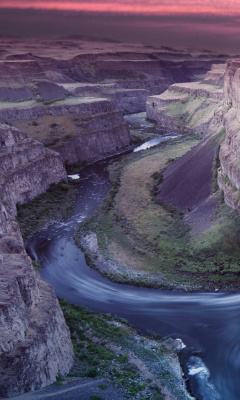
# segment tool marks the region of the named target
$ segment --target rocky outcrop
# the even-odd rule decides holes
[[[121,110],[124,114],[133,113],[138,113],[144,110],[145,110],[147,97],[150,95],[150,91],[146,89],[127,89],[123,88],[119,89],[117,88],[113,90],[107,90],[105,91],[105,95],[111,99],[116,105],[119,110]]]
[[[169,87],[167,91],[157,96],[150,96],[147,101],[146,108],[148,118],[157,121],[158,128],[171,132],[187,133],[192,132],[199,133],[206,135],[212,132],[217,132],[222,126],[223,109],[222,111],[223,91],[221,88],[199,82],[191,82],[193,83],[175,84]]]
[[[99,113],[108,112],[113,108],[111,104],[108,99],[94,98],[73,98],[55,102],[50,104],[38,103],[34,101],[30,102],[22,102],[15,105],[15,107],[11,104],[6,103],[0,109],[0,120],[9,122],[17,120],[35,120],[42,117],[46,115],[56,116],[69,115],[83,115],[90,114],[90,115]]]
[[[226,131],[226,136],[225,140],[221,146],[219,154],[220,166],[218,173],[218,183],[219,187],[223,190],[224,194],[224,199],[226,204],[235,209],[240,213],[240,165],[239,161],[240,153],[240,123],[237,117],[237,110],[232,107],[225,115],[224,119],[224,123]]]
[[[0,125],[0,164],[1,168],[0,197],[0,295],[0,396],[9,397],[30,390],[39,388],[51,383],[56,379],[57,374],[65,375],[72,365],[73,353],[69,332],[54,293],[48,284],[42,282],[33,267],[30,259],[24,250],[24,246],[16,220],[16,204],[28,201],[48,188],[51,183],[56,183],[62,180],[66,180],[66,173],[58,153],[45,149],[41,143],[28,138],[25,134],[16,129]]]
[[[219,154],[220,167],[218,171],[218,185],[223,191],[226,204],[235,209],[240,213],[240,167],[239,163],[240,151],[240,99],[239,94],[240,72],[240,60],[235,60],[227,63],[224,84],[224,104],[225,108],[224,123],[226,134],[225,139],[221,146]]]
[[[122,150],[131,144],[131,139],[128,127],[123,118],[122,112],[117,110],[113,102],[105,98],[68,98],[65,100],[57,101],[52,104],[38,104],[33,101],[25,103],[19,103],[18,107],[14,108],[10,107],[0,110],[0,118],[5,121],[10,121],[17,126],[21,125],[25,121],[24,127],[29,135],[38,138],[45,144],[61,154],[63,162],[67,162],[70,164],[83,161],[94,161],[110,155]],[[41,121],[45,121],[46,117],[48,118],[48,132],[47,134],[46,124],[41,125]],[[36,127],[34,130],[32,124],[33,119]]]
[[[202,82],[204,83],[213,85],[223,87],[225,74],[226,70],[226,64],[213,64],[210,71],[208,71],[205,77]]]
[[[224,83],[224,105],[227,107],[234,107],[238,112],[238,118],[239,116],[239,106],[240,108],[239,102],[240,98],[239,97],[239,86],[240,64],[240,60],[235,60],[227,63],[225,78]]]

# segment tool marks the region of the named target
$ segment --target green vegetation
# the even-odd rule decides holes
[[[161,95],[162,99],[169,98],[174,100],[170,102],[166,102],[166,104],[161,105],[161,109],[164,114],[172,117],[174,124],[178,126],[182,129],[188,128],[193,129],[204,125],[210,122],[214,115],[214,111],[222,104],[223,101],[215,99],[197,95],[193,93],[189,94],[185,93],[186,94],[179,93],[180,95],[178,99],[178,92],[167,91],[164,95]]]
[[[186,400],[188,397],[182,385],[182,379],[175,371],[175,364],[178,364],[178,359],[175,351],[173,347],[173,340],[169,339],[164,341],[150,339],[146,336],[139,336],[134,328],[125,322],[120,318],[113,318],[108,314],[104,314],[94,313],[83,307],[75,306],[64,300],[60,300],[60,304],[63,311],[66,322],[69,327],[75,354],[75,361],[68,377],[81,377],[104,378],[106,379],[105,383],[99,385],[99,388],[104,391],[109,384],[122,389],[124,394],[124,398],[140,399],[154,398],[163,399],[162,390],[163,385],[179,400]]]
[[[60,183],[56,185],[51,185],[47,192],[37,197],[29,203],[23,205],[17,206],[18,211],[17,218],[23,238],[25,239],[45,227],[57,220],[63,220],[70,216],[73,210],[73,206],[76,198],[77,192],[74,186],[66,183]]]
[[[99,250],[104,255],[106,262],[110,265],[117,263],[119,269],[101,271],[110,278],[119,282],[145,286],[162,287],[176,287],[191,290],[201,289],[210,290],[217,288],[233,289],[239,285],[240,267],[240,218],[235,211],[220,203],[222,193],[218,192],[214,195],[219,198],[219,205],[213,219],[204,230],[193,234],[185,220],[183,214],[173,207],[163,203],[155,198],[156,187],[162,179],[162,173],[169,161],[184,154],[197,140],[185,138],[170,145],[161,146],[161,150],[156,149],[139,156],[128,156],[119,162],[112,163],[109,168],[113,188],[95,214],[77,233],[75,239],[78,245],[82,245],[81,236],[94,231],[97,235]],[[96,261],[91,260],[91,255],[87,253],[87,258],[91,265],[96,267]]]

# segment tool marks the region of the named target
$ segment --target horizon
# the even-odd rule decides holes
[[[95,0],[90,3],[84,3],[76,1],[61,2],[57,1],[47,3],[43,0],[19,2],[21,0],[2,0],[0,6],[0,36],[26,38],[53,38],[73,36],[86,37],[98,40],[111,40],[126,43],[140,43],[145,45],[166,46],[178,49],[188,49],[213,51],[220,53],[239,54],[240,32],[240,7],[232,2],[228,3],[228,13],[221,11],[226,10],[227,3],[223,1],[211,3],[205,0],[197,12],[192,13],[194,3],[182,0],[180,3],[182,12],[173,13],[173,6],[177,1],[171,2],[167,12],[151,13],[141,12],[129,2],[127,6],[132,7],[132,12],[119,12],[111,1],[102,3]],[[82,6],[86,4],[93,10],[76,10],[76,6]],[[99,10],[96,5],[108,5],[108,11]],[[212,4],[212,12],[203,12],[209,4]],[[156,7],[157,2],[151,1],[146,4]],[[144,4],[143,0],[138,1],[143,10]],[[162,0],[161,5],[166,7],[166,2]],[[121,5],[127,4],[126,0],[122,0]],[[43,8],[35,8],[41,4]],[[51,8],[54,3],[56,8]],[[72,9],[65,8],[72,7]]]

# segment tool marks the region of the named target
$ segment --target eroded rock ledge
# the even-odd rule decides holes
[[[223,87],[222,78],[225,69],[225,65],[214,65],[211,70],[201,82],[180,83],[169,86],[168,90],[161,94],[156,96],[149,96],[146,104],[147,116],[150,119],[156,120],[159,128],[167,130],[171,132],[188,133],[193,132],[205,135],[215,133],[222,127],[223,111]]]
[[[225,140],[221,146],[219,155],[220,165],[218,173],[218,185],[223,190],[225,203],[235,209],[240,213],[240,165],[239,161],[240,151],[240,112],[239,114],[240,106],[239,89],[240,73],[240,60],[235,60],[228,63],[227,65],[224,83],[224,108],[225,112],[224,119],[224,124],[226,131],[226,136]]]
[[[16,213],[16,204],[28,201],[48,188],[50,184],[66,180],[66,173],[59,155],[53,151],[47,149],[40,143],[28,138],[26,134],[14,128],[10,128],[2,124],[0,128],[0,162],[1,166],[0,217],[0,248],[1,252],[0,263],[0,386],[0,396],[9,397],[30,390],[40,388],[55,381],[57,374],[66,375],[71,367],[73,359],[73,351],[68,328],[65,323],[62,312],[53,291],[49,285],[41,281],[34,269],[31,261],[25,251],[18,225],[15,219]]]

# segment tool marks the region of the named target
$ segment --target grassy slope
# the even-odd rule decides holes
[[[174,117],[174,124],[180,127],[187,127],[191,129],[197,129],[197,127],[209,122],[214,116],[214,112],[222,103],[222,101],[215,100],[210,98],[206,98],[201,96],[196,96],[193,94],[186,95],[185,93],[186,98],[184,100],[180,101],[177,100],[166,104],[161,106],[161,109],[164,114]],[[170,91],[169,96],[175,97],[176,94]]]
[[[117,272],[106,272],[109,277],[121,282],[152,286],[164,286],[168,285],[183,288],[197,289],[201,288],[209,290],[222,287],[232,289],[239,286],[240,254],[240,219],[236,212],[221,203],[210,227],[198,235],[191,235],[190,228],[185,222],[182,215],[175,209],[165,204],[158,204],[153,195],[155,186],[161,178],[161,172],[166,166],[170,160],[181,156],[197,142],[193,139],[183,140],[171,145],[166,145],[139,156],[129,156],[122,160],[121,165],[115,163],[110,166],[110,176],[115,185],[96,214],[76,236],[79,244],[82,232],[90,230],[97,233],[99,247],[107,262],[118,264]],[[117,173],[121,169],[121,177],[117,179]],[[214,196],[221,196],[217,192]]]
[[[75,353],[75,362],[70,373],[69,377],[80,377],[105,378],[116,386],[122,388],[124,398],[129,398],[142,400],[151,398],[157,400],[168,398],[183,400],[191,399],[182,384],[181,370],[179,366],[176,349],[175,351],[172,339],[162,340],[160,338],[145,336],[140,336],[134,328],[128,325],[126,320],[114,318],[107,314],[97,314],[90,311],[85,308],[72,305],[64,300],[60,300],[60,304],[62,308],[65,318],[70,330]],[[103,399],[104,397],[104,387],[102,387],[103,391]]]

